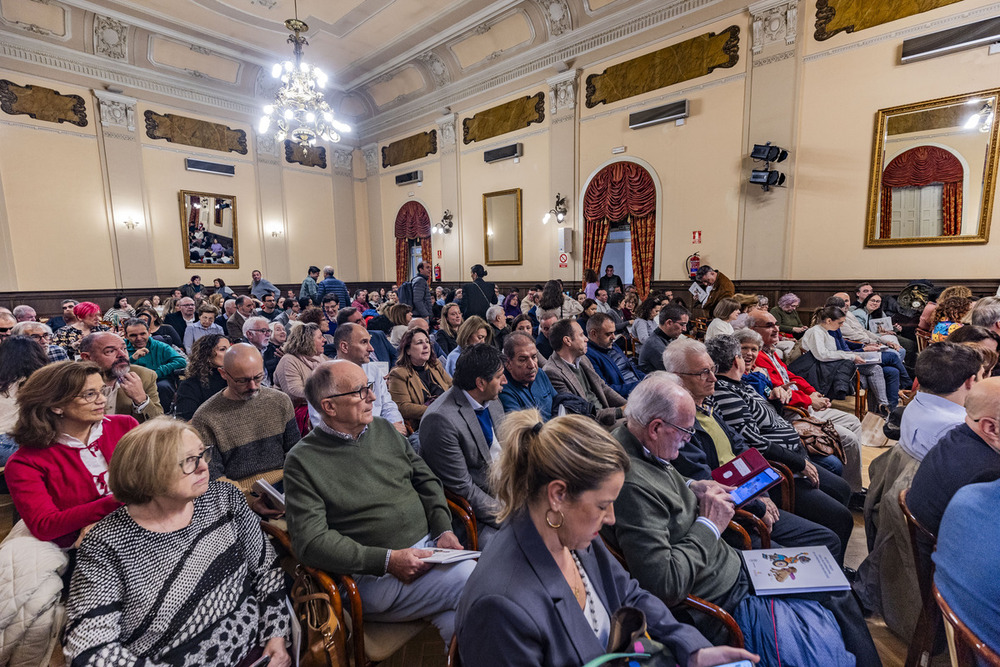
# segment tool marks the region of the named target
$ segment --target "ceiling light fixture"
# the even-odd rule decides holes
[[[293,45],[294,62],[286,61],[273,65],[272,76],[281,80],[283,84],[277,93],[273,104],[266,105],[258,129],[260,134],[266,134],[273,123],[277,128],[275,139],[279,141],[289,139],[297,143],[306,152],[320,139],[333,143],[340,142],[340,133],[351,132],[351,127],[335,119],[331,108],[324,99],[321,89],[326,86],[327,76],[320,69],[302,61],[303,46],[308,44],[307,38],[300,34],[308,30],[308,25],[297,18],[297,1],[295,7],[295,18],[284,21],[285,27],[293,33],[287,41]]]
[[[554,208],[549,211],[543,218],[543,224],[546,224],[554,217],[557,223],[561,223],[565,220],[568,210],[566,198],[561,195],[561,193],[557,193]]]

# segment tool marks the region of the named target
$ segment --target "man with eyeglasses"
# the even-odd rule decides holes
[[[177,301],[178,312],[168,314],[163,318],[164,323],[168,324],[175,329],[183,342],[186,328],[189,324],[193,324],[197,319],[195,313],[196,306],[193,297],[185,296]]]
[[[13,315],[5,309],[0,311],[0,345],[8,338],[13,335],[12,331],[17,322]]]
[[[371,343],[371,334],[361,325],[349,323],[338,325],[334,338],[337,359],[349,361],[360,367],[373,387],[374,397],[373,410],[375,415],[391,423],[401,434],[406,435],[406,427],[399,409],[389,393],[385,377],[388,371],[388,364],[371,359],[374,348]],[[322,414],[310,404],[309,414],[311,423],[315,428],[322,420]]]
[[[471,561],[438,566],[420,560],[432,554],[431,547],[463,549],[451,528],[451,520],[441,482],[390,423],[373,415],[374,397],[370,380],[358,365],[344,359],[321,363],[306,383],[305,392],[310,406],[322,414],[322,421],[289,452],[285,464],[285,490],[288,526],[295,554],[303,564],[330,571],[351,574],[359,588],[366,620],[389,622],[429,619],[438,629],[447,646],[454,633],[455,611],[466,581],[476,565]]]
[[[736,617],[745,632],[755,632],[756,616],[744,610],[765,604],[751,599],[752,591],[738,552],[721,538],[734,514],[734,503],[727,488],[711,480],[687,480],[676,464],[698,429],[696,402],[672,374],[654,371],[636,386],[625,409],[626,423],[612,432],[629,456],[631,464],[615,504],[616,523],[602,528],[601,535],[624,555],[630,571],[640,585],[671,607],[678,607],[689,594],[721,606]],[[820,604],[831,612],[840,626],[846,649],[855,655],[858,665],[879,665],[879,658],[859,608],[849,593],[813,595],[795,601],[800,605]],[[809,636],[809,628],[787,623],[773,629],[781,637],[782,645],[817,642]],[[715,644],[723,643],[727,636],[720,623],[699,614],[691,620]]]
[[[266,318],[259,316],[252,316],[245,320],[242,327],[244,341],[254,346],[260,353],[263,360],[265,375],[264,386],[270,387],[273,373],[280,359],[281,353],[280,349],[271,342],[272,331]]]
[[[73,312],[73,308],[78,305],[78,301],[71,299],[66,299],[61,302],[61,307],[62,315],[50,319],[46,322],[53,332],[57,331],[61,328],[78,320]]]
[[[658,316],[658,326],[641,346],[639,356],[639,369],[644,373],[648,373],[658,370],[664,370],[662,358],[663,352],[669,344],[687,331],[690,316],[689,312],[683,305],[669,304],[662,307]]]
[[[264,374],[263,360],[257,348],[247,343],[234,344],[226,353],[220,373],[228,386],[202,404],[192,417],[191,423],[199,432],[205,445],[214,449],[209,468],[212,479],[223,479],[234,484],[248,494],[254,482],[262,478],[274,485],[281,481],[285,455],[300,438],[291,401],[282,391],[263,386]]]
[[[156,384],[156,372],[131,363],[125,342],[119,335],[111,332],[96,332],[81,338],[79,345],[81,360],[95,362],[100,369],[105,382],[103,392],[107,399],[106,412],[110,414],[131,415],[140,423],[157,416],[164,414]]]
[[[269,322],[273,322],[277,318],[281,311],[277,309],[275,296],[271,294],[266,294],[262,300],[262,306],[255,311],[256,315],[266,318]]]
[[[696,413],[694,431],[672,464],[687,478],[712,483],[711,471],[728,463],[750,447],[739,433],[730,428],[714,410],[715,376],[715,364],[702,343],[686,338],[669,346],[663,356],[666,371],[679,377],[681,386],[688,391],[695,403]],[[778,509],[766,494],[747,504],[743,508],[760,517],[768,527],[774,542],[786,547],[826,545],[838,563],[842,565],[844,554],[840,539],[833,531],[816,523]]]
[[[804,410],[817,419],[832,422],[840,438],[846,461],[843,465],[842,476],[850,485],[852,492],[851,509],[857,509],[864,506],[866,490],[862,487],[860,450],[861,436],[861,422],[852,414],[831,407],[831,401],[820,393],[803,378],[790,371],[785,363],[778,355],[776,346],[780,338],[778,325],[775,317],[768,312],[752,311],[750,318],[750,327],[762,337],[763,345],[757,356],[756,365],[767,373],[773,387],[788,390],[778,395],[784,404]]]
[[[12,329],[10,333],[13,336],[26,336],[31,338],[37,342],[46,352],[50,363],[69,360],[68,354],[61,346],[52,344],[53,333],[51,328],[46,324],[39,322],[27,321],[17,323]]]

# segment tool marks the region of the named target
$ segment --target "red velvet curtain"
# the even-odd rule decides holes
[[[656,190],[652,178],[646,170],[634,162],[623,161],[610,164],[596,174],[588,186],[584,199],[584,269],[594,269],[599,275],[610,226],[628,221],[631,227],[634,285],[643,299],[648,292],[652,279],[653,254],[655,242],[655,218]]]
[[[399,210],[396,217],[394,229],[396,240],[396,283],[401,284],[409,279],[409,239],[420,239],[423,261],[431,261],[431,225],[428,212],[420,203],[413,201],[408,201]]]
[[[892,212],[892,187],[921,187],[935,183],[941,183],[945,186],[942,201],[943,236],[957,235],[961,232],[963,167],[957,157],[947,150],[936,146],[918,146],[899,155],[888,164],[882,174],[880,218],[880,238],[889,238]]]

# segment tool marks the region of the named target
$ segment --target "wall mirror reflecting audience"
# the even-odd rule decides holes
[[[179,194],[181,222],[185,267],[190,268],[208,264],[215,265],[221,268],[239,268],[237,232],[236,196],[182,190]]]
[[[866,246],[888,246],[987,242],[996,174],[998,123],[993,122],[1000,90],[995,89],[878,110],[876,123],[866,237]]]

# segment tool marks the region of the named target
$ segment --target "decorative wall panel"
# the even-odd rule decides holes
[[[382,158],[382,167],[386,168],[422,158],[428,155],[437,153],[437,130],[417,134],[391,143],[381,148]]]
[[[312,147],[306,152],[299,144],[285,139],[284,144],[285,160],[289,163],[326,169],[327,165],[326,152],[325,147],[319,146]]]
[[[592,108],[600,104],[608,104],[709,74],[717,68],[730,68],[738,64],[740,27],[733,25],[719,33],[706,33],[693,38],[609,67],[602,72],[589,75],[586,82],[586,107]]]
[[[523,97],[480,112],[469,118],[463,119],[463,143],[469,144],[475,141],[483,141],[507,133],[528,127],[532,124],[543,122],[545,115],[544,110],[545,92],[540,92],[534,95]]]
[[[815,31],[814,35],[816,40],[823,41],[841,32],[852,33],[913,15],[959,2],[961,0],[895,0],[891,2],[883,2],[868,0],[817,0]]]
[[[0,80],[0,110],[11,115],[26,115],[38,120],[57,123],[67,122],[84,128],[88,123],[84,98],[78,95],[63,95],[54,90],[36,85],[19,86],[8,80]]]
[[[246,131],[236,130],[225,125],[172,114],[161,115],[147,109],[144,114],[146,122],[146,135],[152,139],[163,139],[169,142],[225,152],[236,152],[243,155],[248,154]]]

